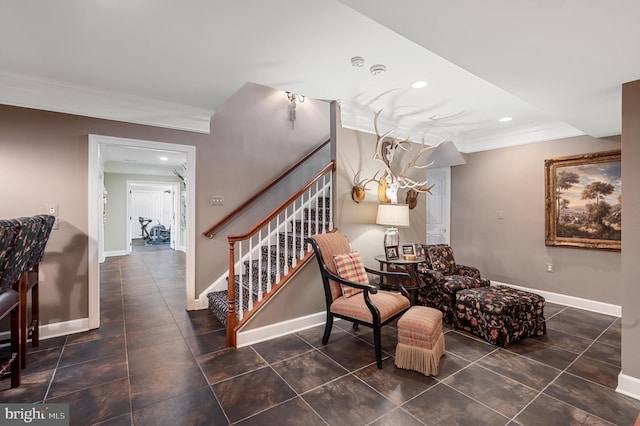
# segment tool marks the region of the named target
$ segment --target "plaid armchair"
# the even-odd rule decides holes
[[[490,280],[481,277],[478,269],[472,266],[461,265],[455,262],[453,250],[449,245],[444,244],[424,245],[426,256],[426,267],[419,269],[418,275],[419,279],[418,304],[439,309],[443,312],[443,318],[445,322],[452,323],[457,291],[465,289],[485,287],[490,285]]]

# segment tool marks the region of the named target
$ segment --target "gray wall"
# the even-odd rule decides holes
[[[219,238],[209,240],[200,234],[298,159],[329,137],[329,104],[309,98],[297,107],[297,120],[294,130],[288,118],[289,102],[284,92],[248,83],[216,115],[211,134],[201,134],[16,107],[0,105],[0,196],[3,201],[0,205],[0,217],[6,218],[44,213],[47,204],[59,204],[61,228],[53,232],[45,252],[40,299],[42,325],[88,317],[88,277],[87,251],[88,245],[88,134],[94,134],[196,146],[196,223],[188,225],[196,228],[196,295],[208,287],[226,268],[228,249],[225,236],[236,229],[224,229]],[[210,195],[225,195],[225,206],[216,207],[210,205]]]
[[[640,287],[638,283],[640,275],[640,263],[638,259],[640,252],[640,179],[640,120],[640,80],[623,84],[622,127],[622,141],[623,153],[622,157],[623,207],[622,271],[622,283],[621,302],[623,315],[622,320],[622,373],[640,380],[640,363],[638,355],[640,351],[640,310],[638,306],[640,299]]]
[[[452,210],[451,243],[459,263],[477,266],[485,276],[496,281],[618,305],[622,305],[621,262],[620,252],[545,246],[545,195],[544,160],[562,156],[618,149],[622,146],[617,139],[607,140],[583,136],[468,154],[467,165],[452,167]],[[545,272],[547,262],[553,263],[554,273]],[[504,219],[497,219],[497,210],[504,210]]]

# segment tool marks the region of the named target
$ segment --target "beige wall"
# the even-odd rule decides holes
[[[190,224],[196,228],[196,295],[211,284],[225,269],[228,250],[225,235],[236,230],[232,227],[223,230],[218,238],[210,241],[200,234],[294,162],[329,137],[329,107],[327,103],[309,99],[298,105],[297,118],[294,130],[288,118],[289,102],[283,92],[249,83],[216,114],[211,134],[200,134],[8,106],[0,106],[0,196],[3,201],[0,205],[0,217],[6,218],[44,213],[47,204],[59,204],[61,228],[53,232],[45,252],[41,293],[41,322],[47,324],[87,317],[88,278],[87,274],[88,216],[87,183],[88,169],[88,134],[94,134],[196,146],[196,224]],[[225,195],[225,205],[217,208],[210,205],[210,195]],[[263,213],[258,208],[246,215]]]
[[[620,252],[545,246],[545,196],[544,159],[584,153],[621,149],[618,140],[606,140],[583,136],[469,154],[466,165],[452,167],[452,203],[451,244],[455,251],[456,262],[477,266],[486,277],[496,281],[613,304],[621,305],[623,299],[621,279]],[[545,272],[547,262],[553,263],[554,273]],[[504,211],[504,219],[497,219],[497,210]]]
[[[623,84],[622,127],[622,177],[624,198],[623,207],[622,271],[622,283],[621,302],[623,315],[622,320],[622,373],[640,380],[640,359],[638,355],[640,351],[640,309],[638,305],[640,301],[640,263],[638,259],[640,252],[640,187],[640,118],[640,80]]]
[[[335,182],[336,227],[349,238],[354,250],[360,251],[364,262],[370,267],[379,268],[378,263],[374,260],[374,256],[384,254],[383,238],[386,227],[375,224],[378,203],[377,186],[372,183],[368,188],[365,200],[358,204],[351,199],[351,191],[355,174],[362,169],[361,177],[372,177],[377,170],[381,170],[381,164],[371,159],[375,150],[376,136],[370,134],[343,128],[338,124],[336,131],[337,135],[336,149],[337,171]],[[410,228],[400,228],[400,243],[424,243],[426,239],[426,197],[422,193],[418,198],[418,205],[410,211]],[[406,190],[399,190],[398,202],[403,202],[406,194]],[[393,160],[401,163],[404,157],[399,155]]]
[[[323,286],[316,259],[312,258],[278,293],[270,299],[266,309],[259,311],[253,315],[242,330],[247,331],[261,327],[280,323],[290,320],[324,312],[326,307],[324,296]]]

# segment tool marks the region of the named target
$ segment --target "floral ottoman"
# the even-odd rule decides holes
[[[505,347],[511,343],[525,337],[546,335],[546,324],[543,312],[545,300],[542,296],[532,293],[502,285],[462,290],[457,292],[454,317],[454,327],[469,332],[495,345]]]

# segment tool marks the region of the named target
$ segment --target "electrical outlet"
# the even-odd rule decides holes
[[[497,213],[497,218],[500,219],[504,219],[504,211],[502,210],[498,210]]]
[[[546,263],[546,271],[550,273],[553,273],[553,264],[551,263]]]
[[[48,214],[54,216],[58,217],[58,205],[56,204],[51,204],[47,205],[47,210]]]
[[[53,230],[58,230],[59,228],[60,220],[57,216],[54,221],[54,223],[52,227]]]
[[[211,205],[223,205],[224,203],[224,196],[211,196]]]

